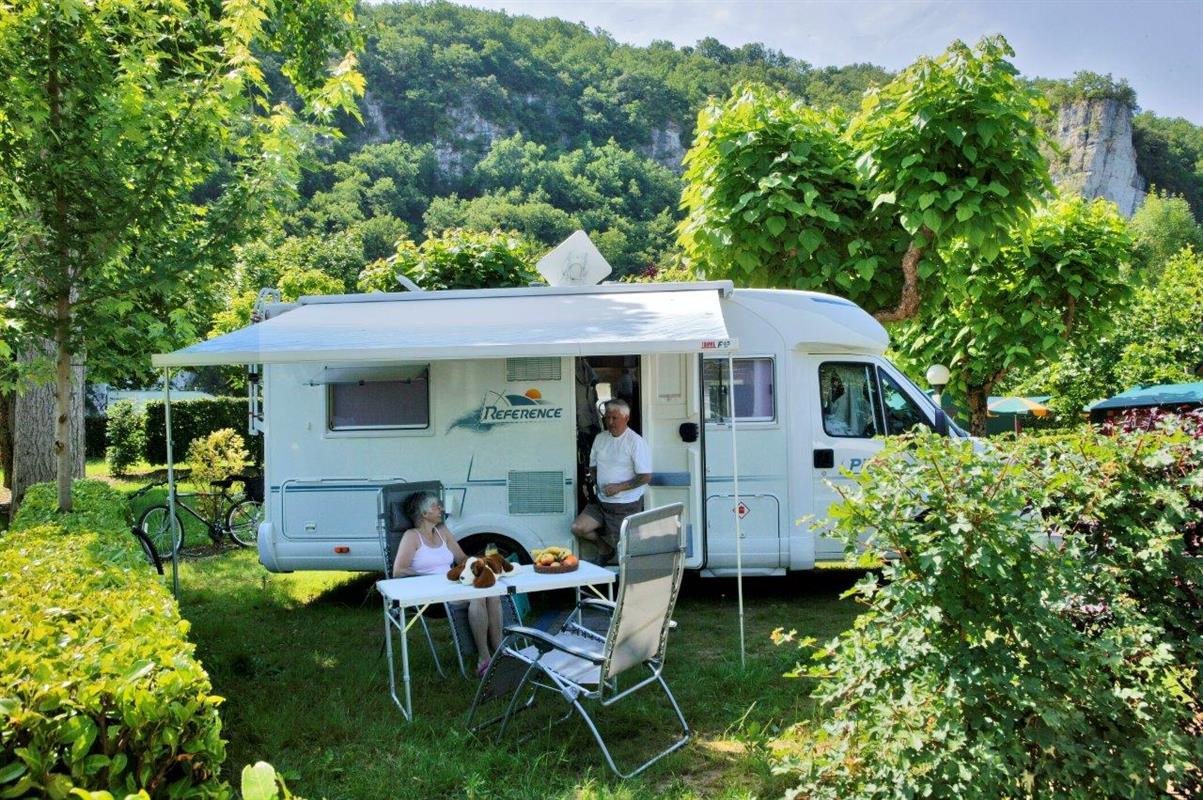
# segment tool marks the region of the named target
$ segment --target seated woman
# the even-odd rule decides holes
[[[453,564],[465,561],[467,557],[444,522],[444,508],[435,493],[422,492],[410,497],[406,503],[406,512],[415,526],[404,533],[398,547],[392,573],[396,577],[436,574],[444,574]],[[478,653],[477,674],[483,675],[488,666],[492,652],[499,646],[502,636],[500,600],[497,596],[470,600],[467,608],[469,623]]]

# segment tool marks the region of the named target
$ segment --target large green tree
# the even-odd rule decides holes
[[[1188,246],[1169,259],[1161,269],[1158,279],[1139,288],[1129,304],[1113,313],[1113,323],[1108,329],[1090,337],[1075,337],[1061,357],[1040,369],[1016,372],[1011,381],[1012,391],[1052,394],[1050,402],[1057,412],[1070,419],[1078,418],[1088,404],[1142,384],[1149,385],[1197,381],[1203,366],[1203,255]]]
[[[973,48],[957,42],[937,59],[921,59],[879,90],[867,92],[860,111],[849,120],[837,112],[819,113],[784,93],[751,86],[701,112],[698,137],[686,160],[685,220],[678,229],[681,243],[694,268],[746,284],[829,291],[848,296],[889,324],[898,353],[921,369],[923,360],[949,362],[954,374],[953,386],[968,402],[973,430],[984,433],[987,395],[1010,372],[1055,359],[1072,335],[1087,336],[1103,322],[1125,292],[1124,267],[1131,257],[1123,222],[1108,204],[1069,200],[1044,203],[1051,190],[1038,122],[1046,107],[1037,93],[1017,78],[1005,39],[987,38]]]
[[[1129,292],[1131,244],[1126,225],[1112,202],[1074,197],[1057,200],[1038,210],[1015,234],[993,264],[983,264],[966,241],[949,247],[945,257],[957,279],[922,305],[920,314],[892,330],[897,353],[920,373],[925,365],[939,361],[947,364],[951,372],[950,393],[966,401],[973,433],[985,433],[988,397],[1013,372],[1022,373],[1055,361],[1076,341],[1087,345],[1112,318]]]
[[[925,283],[945,284],[956,265],[943,263],[938,247],[962,240],[973,248],[978,263],[992,263],[1015,227],[1051,186],[1037,122],[1044,104],[1037,94],[1021,82],[1007,58],[1014,53],[1001,37],[983,39],[974,49],[958,41],[937,59],[922,58],[881,89],[867,92],[859,113],[848,121],[838,112],[818,113],[785,93],[745,86],[726,102],[710,104],[700,115],[696,140],[686,159],[684,203],[689,214],[679,229],[680,242],[694,265],[711,276],[728,276],[744,284],[839,291],[873,311],[880,320],[892,323],[918,314]]]
[[[1141,278],[1147,282],[1155,281],[1169,260],[1185,247],[1190,246],[1203,250],[1203,225],[1196,221],[1188,203],[1183,197],[1170,195],[1162,191],[1154,191],[1149,193],[1140,207],[1132,217],[1130,224],[1136,244],[1134,262],[1141,270]]]
[[[216,217],[233,226],[262,217],[267,207],[296,183],[301,152],[314,133],[310,123],[327,123],[338,109],[351,111],[363,85],[351,50],[355,40],[351,0],[315,0],[300,4],[253,0],[229,0],[221,4],[183,0],[22,0],[5,4],[0,19],[0,72],[6,79],[0,98],[0,223],[3,227],[0,284],[24,334],[53,342],[56,383],[55,447],[60,509],[71,509],[68,435],[71,361],[114,340],[114,319],[123,321],[119,334],[153,346],[173,340],[177,321],[152,300],[177,293],[189,280],[165,254],[229,234],[210,225],[190,196],[225,158],[232,165],[226,185],[216,187]],[[277,102],[260,63],[265,53],[274,53],[293,104]]]

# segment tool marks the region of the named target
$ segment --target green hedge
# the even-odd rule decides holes
[[[172,403],[173,454],[177,462],[182,461],[192,441],[198,438],[204,438],[215,431],[225,428],[232,429],[247,438],[247,447],[256,463],[262,461],[262,437],[246,437],[247,421],[247,398],[220,397],[209,399],[186,400]],[[146,408],[146,461],[151,464],[166,464],[165,418],[163,401],[151,401]]]
[[[54,487],[46,484],[31,488],[10,532],[0,540],[0,797],[35,796],[66,797],[73,787],[122,795],[144,790],[151,798],[229,798],[231,789],[217,777],[225,755],[216,695],[186,636],[188,626],[161,580],[149,569],[127,531],[125,498],[106,485],[92,480],[75,483],[75,513],[66,516],[54,513]]]

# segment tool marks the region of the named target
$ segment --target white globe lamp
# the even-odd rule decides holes
[[[948,384],[950,377],[950,371],[945,365],[939,364],[933,364],[927,370],[925,376],[926,380],[934,388],[934,400],[939,407],[941,404],[941,394],[944,387]]]

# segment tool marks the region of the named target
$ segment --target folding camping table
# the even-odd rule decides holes
[[[407,720],[412,721],[413,715],[407,639],[407,631],[430,604],[464,601],[513,593],[519,594],[570,588],[576,589],[579,597],[581,587],[613,583],[617,577],[615,572],[582,560],[577,570],[566,573],[536,573],[528,566],[513,574],[501,577],[493,587],[482,589],[448,580],[443,574],[386,579],[377,582],[376,586],[382,597],[389,678],[390,695]],[[399,697],[397,691],[392,636],[394,627],[400,638],[404,700]],[[418,608],[412,620],[407,623],[406,608]]]

